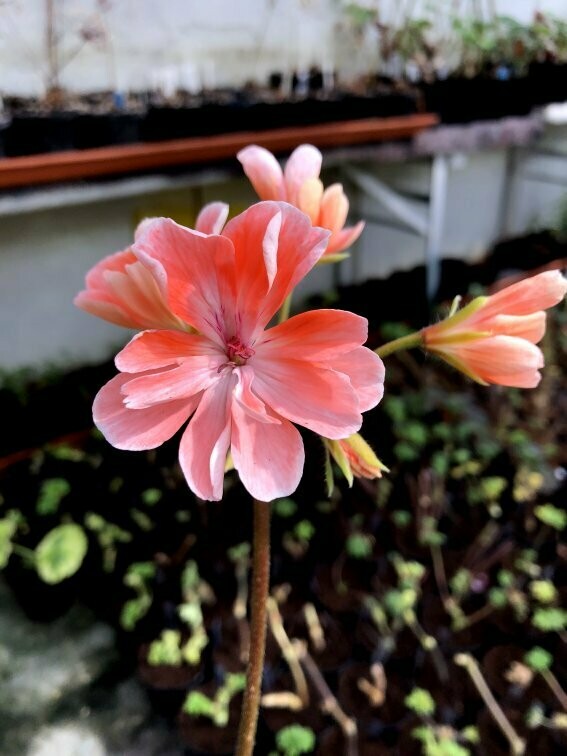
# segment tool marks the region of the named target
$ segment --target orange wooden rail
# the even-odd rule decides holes
[[[252,143],[261,145],[274,152],[288,151],[302,143],[309,142],[321,148],[326,148],[407,138],[438,123],[438,117],[433,114],[416,114],[407,116],[358,120],[277,129],[266,131],[246,132],[145,143],[0,159],[0,189],[66,182],[85,178],[125,174],[168,167],[204,163],[233,158],[238,150]]]

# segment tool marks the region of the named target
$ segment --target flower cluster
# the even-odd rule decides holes
[[[130,450],[155,449],[186,425],[180,440],[179,461],[190,488],[202,499],[221,499],[225,470],[234,466],[247,490],[260,502],[292,494],[301,479],[304,461],[303,443],[295,423],[321,436],[326,450],[352,485],[353,477],[379,478],[386,469],[359,433],[363,413],[377,405],[383,394],[384,368],[380,357],[366,347],[368,321],[354,314],[332,309],[307,312],[273,325],[272,321],[300,282],[321,259],[334,260],[359,237],[364,223],[345,229],[349,203],[339,183],[324,189],[320,180],[321,152],[307,144],[295,149],[283,171],[273,155],[261,147],[249,146],[237,155],[262,200],[227,223],[228,207],[219,201],[203,208],[193,231],[165,218],[148,219],[139,224],[132,247],[105,258],[88,273],[85,288],[74,300],[81,309],[118,325],[140,331],[115,358],[119,374],[101,389],[94,402],[94,422],[114,447]],[[480,297],[442,321],[376,351],[383,354],[416,345],[438,355],[476,381],[528,388],[538,384],[544,356],[536,345],[545,333],[545,310],[564,299],[567,281],[555,270],[523,281],[489,297]]]
[[[360,430],[363,413],[376,405],[382,396],[384,371],[380,358],[365,346],[368,322],[355,314],[337,310],[321,310],[303,313],[275,326],[267,327],[288,296],[324,253],[330,232],[312,226],[308,216],[283,202],[259,202],[222,228],[227,208],[219,203],[203,210],[193,231],[163,217],[142,222],[131,248],[102,260],[87,276],[87,288],[76,297],[76,304],[89,312],[123,326],[142,329],[115,358],[119,374],[101,389],[94,402],[94,422],[111,444],[120,449],[139,450],[155,448],[170,438],[191,418],[180,442],[180,463],[190,488],[202,499],[217,500],[222,497],[224,472],[228,453],[246,488],[256,499],[267,501],[293,493],[301,478],[304,460],[303,442],[294,422],[329,439],[342,439]]]

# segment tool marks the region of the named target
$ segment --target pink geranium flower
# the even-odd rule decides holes
[[[360,235],[364,227],[364,222],[359,222],[353,227],[344,228],[348,213],[349,203],[341,184],[335,183],[324,190],[323,185],[319,177],[322,161],[322,156],[319,150],[311,145],[302,145],[295,149],[289,158],[283,171],[273,154],[264,148],[252,144],[240,151],[237,156],[259,197],[264,200],[281,200],[289,202],[309,216],[313,224],[330,230],[331,234],[324,258],[340,253],[352,245]]]
[[[125,250],[107,256],[91,269],[86,277],[86,288],[75,297],[74,303],[83,310],[117,325],[133,329],[162,328],[174,328],[187,329],[186,325],[176,316],[170,310],[164,293],[149,268],[140,261],[130,246]],[[228,216],[228,205],[216,201],[204,207],[196,220],[196,230],[201,234],[219,234]],[[135,241],[142,236],[151,219],[146,219],[136,228]]]
[[[538,370],[544,366],[543,354],[536,345],[545,333],[546,315],[544,311],[560,302],[567,292],[567,282],[559,271],[548,271],[516,283],[491,296],[475,298],[470,304],[446,319],[421,331],[424,347],[440,356],[479,383],[488,383],[524,388],[536,387],[542,377]]]
[[[141,311],[129,306],[133,286],[110,286],[116,266],[129,283],[135,265],[136,280],[145,282],[134,294],[137,306],[141,290],[149,299],[149,311],[155,312],[154,329],[138,333],[115,359],[120,373],[101,389],[94,402],[94,421],[112,445],[120,449],[139,450],[155,448],[170,438],[191,418],[181,439],[179,459],[190,488],[203,499],[218,500],[222,497],[224,471],[228,453],[247,490],[257,499],[268,501],[292,493],[300,481],[304,459],[302,439],[293,422],[332,440],[347,437],[361,428],[361,413],[375,406],[382,396],[384,371],[381,360],[363,345],[367,335],[367,320],[348,312],[328,310],[307,312],[270,329],[269,323],[290,292],[316,263],[324,251],[329,233],[312,227],[307,217],[289,204],[262,201],[228,223],[220,235],[189,230],[168,219],[154,219],[143,223],[130,250],[127,263],[116,257],[87,278],[94,284],[76,300],[78,305],[92,312],[102,303],[99,314],[107,318],[106,304],[112,305],[111,315],[127,313],[131,324],[148,324]],[[224,219],[210,210],[209,228],[219,229]]]

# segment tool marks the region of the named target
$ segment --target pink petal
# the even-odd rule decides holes
[[[292,494],[299,484],[303,470],[304,460],[303,443],[300,434],[294,426],[285,419],[276,425],[255,420],[238,402],[234,402],[232,408],[232,436],[231,453],[234,464],[244,486],[255,499],[265,502]]]
[[[264,357],[287,358],[316,362],[333,358],[339,354],[351,351],[365,342],[368,335],[368,323],[366,319],[349,312],[331,309],[310,311],[295,316],[281,324],[265,331],[256,344],[256,351]]]
[[[86,288],[75,297],[74,304],[78,307],[89,313],[120,326],[131,328],[137,328],[142,327],[139,320],[139,316],[131,310],[127,300],[122,300],[108,280],[108,272],[115,272],[124,274],[127,266],[137,262],[132,250],[128,249],[104,258],[89,271],[86,277]]]
[[[305,181],[319,177],[322,161],[322,156],[319,150],[311,145],[301,145],[294,150],[287,161],[284,171],[284,179],[287,195],[287,201],[298,207],[299,195],[301,188]]]
[[[362,232],[365,225],[364,221],[360,221],[354,227],[347,227],[337,232],[332,234],[325,254],[335,254],[343,251],[349,248],[358,239]]]
[[[178,318],[172,313],[167,304],[158,284],[153,276],[151,271],[140,262],[136,261],[126,265],[123,272],[115,271],[108,271],[105,275],[108,286],[114,293],[117,300],[123,303],[123,307],[129,311],[138,324],[138,328],[161,328],[183,327]]]
[[[470,375],[487,383],[494,383],[509,386],[530,388],[536,386],[540,378],[538,370],[544,366],[543,356],[540,349],[525,339],[504,335],[473,340],[456,344],[451,344],[446,350],[448,356],[465,365]]]
[[[348,353],[328,360],[328,366],[348,376],[359,402],[359,412],[365,412],[377,405],[383,396],[385,371],[383,362],[372,350],[361,346]]]
[[[226,360],[226,356],[218,355],[202,355],[187,357],[180,366],[149,375],[134,376],[127,374],[130,379],[122,388],[125,406],[132,409],[143,409],[159,403],[168,402],[179,399],[187,399],[203,391],[221,380],[219,369]]]
[[[317,222],[320,226],[330,229],[334,234],[342,229],[346,221],[349,207],[349,203],[341,184],[336,183],[328,187],[325,191],[322,197],[319,217]]]
[[[320,210],[321,199],[323,195],[323,185],[320,179],[316,178],[312,178],[306,180],[301,186],[298,193],[298,198],[297,207],[308,215],[313,224],[317,224]]]
[[[296,285],[312,268],[324,252],[328,235],[325,231],[312,227],[307,216],[285,203],[262,202],[255,205],[228,223],[222,234],[233,242],[236,256],[237,306],[237,317],[240,324],[239,332],[243,340],[248,340],[269,322],[286,297]]]
[[[225,354],[217,346],[203,336],[177,331],[161,330],[159,331],[145,331],[136,335],[115,358],[116,367],[122,372],[137,373],[181,364],[187,357],[205,354],[212,356]]]
[[[141,410],[129,410],[123,405],[122,387],[132,376],[125,374],[119,374],[100,389],[94,400],[93,409],[93,418],[96,425],[110,444],[119,449],[136,451],[156,448],[173,436],[194,411],[198,403],[198,397],[176,401]]]
[[[222,379],[204,393],[196,412],[181,439],[179,454],[180,465],[191,489],[201,499],[219,501],[222,497],[225,464],[231,436],[231,412],[232,392],[236,383],[236,376],[224,375]]]
[[[535,344],[539,342],[544,336],[546,328],[546,313],[542,310],[529,315],[518,316],[510,315],[498,315],[491,319],[490,324],[492,333],[496,334],[514,336],[525,339]]]
[[[323,436],[333,439],[346,437],[357,431],[362,423],[358,399],[347,376],[316,364],[284,358],[280,362],[272,358],[266,359],[257,353],[248,363],[254,370],[254,388],[257,395],[272,411]]]
[[[203,236],[177,224],[171,220],[160,218],[150,223],[133,247],[135,253],[153,273],[167,297],[171,310],[197,330],[220,342],[226,332],[234,334],[235,328],[232,316],[234,309],[234,250],[229,241],[221,236]]]
[[[212,202],[203,207],[198,216],[196,222],[195,229],[201,233],[209,235],[212,234],[220,234],[226,222],[229,212],[229,208],[228,204],[221,202]]]
[[[528,315],[539,310],[544,310],[557,304],[564,299],[567,289],[567,281],[560,272],[556,271],[547,271],[507,287],[489,297],[484,306],[477,311],[471,318],[469,323],[478,323],[499,314],[518,315]]]
[[[243,167],[244,171],[261,200],[287,200],[281,167],[272,153],[262,147],[251,145],[238,152],[237,157]]]
[[[234,401],[240,405],[243,411],[255,420],[264,423],[280,424],[281,419],[275,417],[273,413],[269,413],[265,405],[254,392],[252,385],[254,378],[254,372],[252,367],[246,365],[235,369],[238,381],[233,393]]]

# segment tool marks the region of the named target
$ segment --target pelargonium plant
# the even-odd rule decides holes
[[[418,346],[439,356],[478,382],[533,388],[538,383],[544,356],[536,345],[545,332],[545,310],[564,299],[567,283],[558,271],[542,273],[489,297],[479,297],[458,311],[459,297],[447,319],[371,351],[365,345],[368,327],[366,319],[343,310],[319,309],[288,317],[294,287],[320,262],[342,259],[345,250],[360,234],[364,224],[344,229],[349,203],[339,183],[324,190],[320,178],[321,152],[307,144],[295,149],[283,172],[272,153],[253,145],[240,152],[238,157],[262,200],[227,223],[228,207],[219,201],[203,208],[192,230],[165,218],[146,219],[138,226],[132,246],[102,260],[87,274],[86,287],[75,299],[77,306],[114,324],[139,331],[116,357],[117,376],[101,388],[93,403],[94,423],[114,447],[130,451],[158,448],[184,426],[178,458],[189,487],[202,500],[221,500],[225,471],[233,467],[254,501],[254,545],[251,602],[251,645],[237,750],[238,756],[250,755],[254,747],[264,655],[269,574],[269,531],[270,501],[293,493],[301,480],[305,451],[297,424],[321,436],[326,450],[352,484],[353,477],[379,478],[385,468],[359,433],[365,413],[379,404],[385,384],[382,358],[398,350]]]

